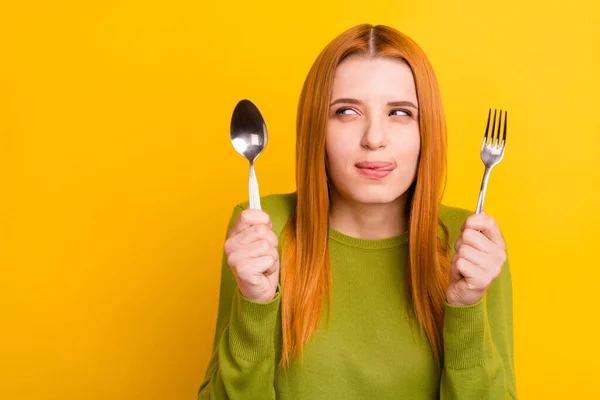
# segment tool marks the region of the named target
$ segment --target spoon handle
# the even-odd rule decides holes
[[[258,184],[256,177],[253,163],[250,164],[249,185],[249,208],[254,209],[261,210],[261,206],[260,199]]]

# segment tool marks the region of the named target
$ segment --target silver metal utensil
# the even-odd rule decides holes
[[[488,114],[488,118],[484,137],[480,154],[485,167],[484,175],[482,180],[476,214],[481,214],[483,207],[489,176],[492,168],[502,160],[504,153],[506,140],[507,122],[507,112],[504,110],[504,119],[502,116],[502,110],[500,110],[497,126],[496,124],[496,118],[497,110],[494,110],[494,114],[490,139],[488,144],[488,134],[490,126],[491,112],[491,108]],[[502,138],[500,137],[501,133],[501,128],[503,128]]]
[[[243,98],[236,106],[233,112],[230,128],[230,138],[235,150],[246,158],[250,162],[249,185],[249,208],[261,210],[259,190],[254,168],[254,162],[266,146],[268,137],[266,125],[262,116],[256,105],[249,100]]]

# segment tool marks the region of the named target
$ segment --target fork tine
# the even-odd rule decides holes
[[[504,126],[503,136],[502,143],[502,147],[506,146],[505,145],[506,140],[507,124],[507,111],[505,111]]]
[[[484,144],[484,147],[488,140],[488,133],[490,124],[491,114],[491,107],[489,110],[487,122],[486,128],[485,132],[483,146]]]
[[[503,119],[503,112],[504,111],[500,110],[498,128],[496,133],[496,137],[494,142],[494,146],[498,149],[500,149],[502,144],[501,140],[502,130],[502,126],[503,122],[505,126],[506,122],[504,117]]]
[[[495,134],[496,136],[496,117],[497,111],[495,108],[494,112],[494,116],[492,126],[492,131],[490,139],[490,145],[493,145]]]
[[[494,131],[494,139],[491,145],[497,148],[499,147],[500,139],[502,124],[502,119],[503,121],[502,114],[503,112],[500,108],[499,113],[498,124],[495,130]]]

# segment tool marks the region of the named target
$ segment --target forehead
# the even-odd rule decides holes
[[[356,56],[344,60],[336,69],[332,90],[332,97],[336,98],[343,97],[349,97],[363,99],[367,99],[371,97],[382,97],[397,100],[411,100],[416,102],[416,92],[413,75],[411,69],[404,61],[397,59],[371,58]]]

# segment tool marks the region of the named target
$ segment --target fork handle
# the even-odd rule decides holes
[[[249,183],[249,208],[254,209],[261,210],[261,205],[259,192],[258,183],[256,177],[253,163],[250,164]]]
[[[476,214],[481,214],[483,209],[484,201],[488,182],[490,174],[492,167],[486,167],[484,173],[481,185],[478,202],[476,210]]]

